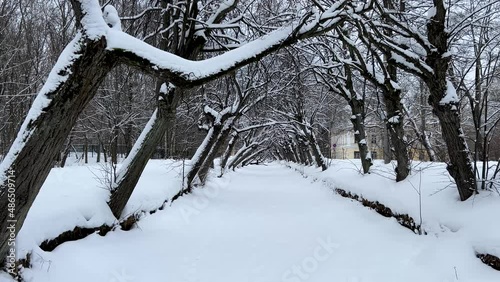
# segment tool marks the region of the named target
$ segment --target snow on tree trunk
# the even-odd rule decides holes
[[[221,158],[221,165],[220,163],[221,172],[219,177],[221,177],[224,173],[230,156],[236,144],[236,142],[238,138],[238,133],[234,132],[232,135],[232,137],[229,142],[223,155]]]
[[[211,146],[210,150],[199,171],[198,170],[198,175],[200,179],[202,185],[204,185],[211,165],[215,159],[218,153],[226,141],[229,136],[231,130],[231,126],[230,125],[226,125],[220,133],[213,145]]]
[[[370,167],[373,165],[371,156],[369,155],[369,151],[367,145],[366,139],[366,135],[364,123],[364,100],[353,97],[349,102],[351,109],[352,115],[350,119],[355,133],[354,135],[356,143],[358,144],[358,148],[360,155],[363,173],[365,174],[369,173]]]
[[[404,180],[410,174],[410,163],[408,151],[408,145],[405,141],[404,123],[403,114],[403,108],[401,102],[401,92],[399,89],[387,88],[384,91],[384,100],[386,105],[387,113],[386,127],[389,133],[390,141],[394,150],[394,155],[397,162],[397,166],[395,169],[397,182]]]
[[[209,131],[201,145],[198,148],[194,156],[191,161],[191,166],[189,172],[187,173],[185,187],[185,192],[189,192],[192,190],[192,186],[193,182],[205,160],[209,154],[210,150],[217,141],[220,134],[223,128],[222,125],[214,125]]]
[[[327,167],[326,161],[320,149],[315,135],[312,129],[308,129],[307,136],[309,143],[310,148],[315,161],[318,167],[321,167],[322,171],[326,171]]]
[[[175,124],[177,100],[180,95],[177,88],[171,88],[164,98],[158,100],[158,107],[152,116],[128,155],[117,174],[117,178],[112,188],[111,195],[108,205],[115,216],[119,218],[135,187],[138,182],[141,175],[149,160],[155,152],[157,146],[161,141],[166,131],[171,130]]]
[[[435,47],[426,58],[426,63],[432,68],[433,72],[425,81],[428,87],[430,95],[429,102],[433,109],[433,113],[438,117],[442,131],[442,135],[447,147],[449,158],[448,171],[455,181],[461,200],[464,201],[474,194],[477,189],[476,182],[469,150],[461,124],[459,112],[459,101],[453,86],[447,78],[448,70],[450,61],[450,57],[445,55],[448,51],[448,44],[449,36],[446,29],[446,7],[442,1],[435,1],[436,12],[427,25],[427,34],[429,42]]]
[[[49,173],[53,162],[63,147],[65,141],[81,112],[93,97],[105,77],[115,64],[116,60],[106,49],[106,41],[97,35],[91,39],[83,37],[79,34],[64,50],[50,74],[44,86],[37,96],[15,140],[0,167],[0,218],[4,219],[0,225],[0,257],[5,257],[9,249],[8,240],[10,234],[7,228],[10,224],[7,219],[17,220],[15,230],[16,235],[22,226],[28,212],[40,190],[42,185]],[[10,192],[8,182],[9,170],[15,179],[15,194],[16,202],[15,211],[9,212],[8,208]]]

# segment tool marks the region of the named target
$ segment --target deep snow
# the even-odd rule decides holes
[[[402,227],[393,219],[384,218],[359,204],[335,195],[324,182],[302,177],[299,173],[274,162],[265,166],[250,166],[228,174],[221,178],[212,178],[204,189],[197,189],[193,194],[184,196],[163,210],[141,219],[137,228],[130,231],[114,231],[105,236],[92,235],[82,240],[65,243],[51,252],[35,251],[32,269],[26,269],[23,274],[27,281],[44,282],[88,281],[119,282],[148,281],[341,281],[355,282],[426,281],[446,282],[457,281],[500,281],[500,273],[481,263],[476,257],[470,242],[459,232],[447,232],[419,236]],[[82,175],[84,167],[53,170],[36,203],[43,214],[43,205],[60,203],[50,201],[48,195],[56,196],[68,189],[81,190],[79,195],[87,195],[87,199],[72,202],[74,207],[54,207],[50,213],[45,211],[45,217],[37,214],[39,227],[47,224],[57,212],[62,221],[70,209],[88,211],[92,203],[98,206],[102,205],[102,196],[89,175]],[[180,167],[161,161],[150,161],[132,202],[136,207],[161,200],[178,190]],[[395,187],[383,188],[381,176],[365,177],[345,172],[339,181],[353,185],[372,183],[370,189],[395,192]],[[58,186],[64,181],[71,181],[87,179],[86,184],[70,187]],[[336,165],[322,175],[334,174],[341,165]],[[305,168],[306,173],[321,175],[315,169]],[[105,218],[105,208],[99,207],[95,213],[103,212],[100,217]],[[26,221],[28,230],[36,222]],[[354,171],[344,167],[341,172]],[[36,216],[31,211],[27,219]],[[74,198],[67,192],[65,198]],[[162,192],[152,195],[159,188]],[[57,177],[61,172],[65,177]]]

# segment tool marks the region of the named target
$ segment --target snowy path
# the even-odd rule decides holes
[[[499,281],[497,272],[482,264],[467,246],[454,237],[453,233],[437,238],[433,236],[418,236],[399,226],[394,220],[384,218],[374,212],[333,194],[328,188],[301,177],[298,173],[278,165],[248,167],[230,174],[226,178],[213,180],[204,191],[200,190],[177,201],[169,208],[141,220],[138,229],[126,232],[120,231],[112,232],[104,237],[94,235],[80,241],[65,243],[52,252],[44,254],[45,264],[34,258],[35,266],[25,274],[31,281],[74,282],[82,281],[123,282],[171,281],[176,282],[260,282],[299,281],[344,282],[481,281]]]

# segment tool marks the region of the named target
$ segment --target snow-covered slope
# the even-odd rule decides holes
[[[303,177],[295,171],[278,164],[271,164],[266,166],[251,166],[219,178],[211,179],[207,186],[181,198],[165,209],[140,220],[137,228],[130,231],[114,231],[105,236],[92,235],[82,240],[65,243],[49,253],[38,250],[33,257],[33,267],[24,271],[25,280],[39,282],[93,281],[112,282],[159,281],[218,281],[274,282],[279,281],[403,282],[500,281],[500,273],[481,263],[475,256],[469,242],[451,231],[439,235],[418,236],[396,223],[394,219],[384,218],[372,211],[332,193],[322,182]],[[160,163],[150,162],[143,180],[154,177],[150,174]],[[380,189],[379,183],[369,179],[373,189]],[[165,175],[164,185],[173,176]],[[64,177],[71,177],[69,169]]]
[[[33,250],[35,260],[42,250],[36,248],[45,240],[54,238],[66,231],[73,230],[74,226],[91,228],[98,227],[104,224],[111,226],[116,220],[106,203],[109,197],[109,191],[104,180],[108,177],[111,168],[100,164],[84,165],[76,165],[76,161],[70,158],[69,163],[73,165],[63,168],[53,168],[28,214],[27,218],[17,237],[17,255],[20,259]],[[128,204],[124,210],[124,214],[131,214],[143,210],[153,210],[162,205],[165,200],[170,198],[179,191],[182,179],[180,173],[182,163],[169,160],[165,161],[151,160],[148,164]]]
[[[431,233],[435,236],[451,236],[466,242],[471,245],[471,249],[479,253],[488,253],[500,257],[500,198],[499,191],[483,191],[464,202],[460,202],[457,190],[446,170],[445,163],[414,162],[411,175],[405,180],[399,183],[395,183],[394,169],[392,164],[385,165],[380,161],[376,161],[371,169],[372,173],[368,175],[360,175],[359,170],[360,165],[359,160],[334,160],[327,171],[321,172],[312,167],[303,167],[294,164],[290,164],[305,174],[326,182],[336,188],[340,188],[363,197],[372,201],[377,201],[391,208],[393,212],[409,215],[417,221],[427,233]]]

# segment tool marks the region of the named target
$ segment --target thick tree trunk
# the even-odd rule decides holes
[[[168,94],[163,98],[158,100],[158,107],[138,139],[127,157],[123,162],[121,169],[117,172],[117,178],[113,186],[108,204],[115,217],[120,218],[121,214],[133,191],[141,175],[149,160],[155,152],[157,144],[160,144],[165,132],[173,128],[175,121],[177,103],[181,95],[178,91],[183,91],[176,88],[171,88]]]
[[[460,197],[462,201],[467,199],[474,194],[477,189],[476,184],[476,180],[470,156],[470,152],[461,125],[459,111],[459,102],[452,84],[447,79],[450,57],[445,55],[448,51],[448,42],[449,38],[446,28],[446,8],[443,1],[435,1],[435,6],[436,12],[427,25],[427,33],[429,42],[435,47],[426,58],[426,63],[432,68],[433,72],[425,80],[430,93],[429,102],[433,109],[433,113],[438,117],[441,126],[443,138],[447,146],[448,155],[450,159],[447,169],[450,174],[455,180]]]
[[[387,76],[384,83],[383,95],[387,113],[386,126],[388,130],[391,144],[394,149],[394,155],[397,162],[397,166],[395,169],[397,182],[404,180],[410,174],[410,163],[408,151],[408,147],[405,141],[403,106],[401,102],[401,89],[394,87],[393,82],[397,82],[397,68],[394,62],[388,61],[386,64]],[[384,0],[383,3],[384,7],[393,10],[396,6],[393,0]],[[389,36],[393,35],[392,29],[385,29],[384,33]],[[402,5],[400,8],[404,8]]]
[[[447,168],[448,171],[456,183],[460,198],[463,201],[473,195],[476,190],[476,180],[470,156],[470,152],[465,139],[465,136],[461,127],[459,114],[457,108],[458,105],[450,105],[452,104],[440,105],[439,102],[440,98],[436,104],[435,97],[443,97],[443,93],[447,90],[429,87],[431,93],[430,100],[433,106],[434,112],[437,116],[440,122],[443,138],[447,146],[448,155],[450,159]]]
[[[23,225],[25,218],[52,166],[54,160],[60,152],[67,137],[81,112],[94,96],[99,86],[116,61],[106,50],[106,43],[104,39],[92,41],[85,39],[80,39],[79,41],[70,43],[72,47],[80,49],[75,51],[71,62],[66,61],[71,54],[63,53],[60,59],[68,67],[58,70],[53,70],[44,88],[39,94],[18,135],[0,169],[0,217],[2,221],[0,225],[0,257],[5,257],[10,247],[8,245],[11,234],[7,228],[14,223],[16,234]],[[15,179],[15,210],[12,214],[8,209],[10,193],[7,178],[9,170],[14,170],[13,175]],[[58,84],[52,84],[56,81],[63,81]],[[17,222],[9,222],[8,218]]]

